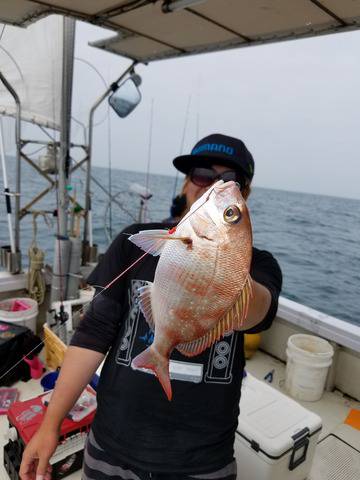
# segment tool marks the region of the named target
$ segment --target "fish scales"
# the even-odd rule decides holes
[[[149,368],[154,370],[170,400],[172,394],[169,373],[169,358],[173,349],[177,348],[183,354],[189,356],[197,355],[228,331],[241,328],[250,299],[251,280],[249,275],[252,250],[252,236],[250,219],[246,205],[236,184],[232,182],[219,181],[195,203],[173,233],[162,231],[144,231],[134,235],[129,239],[145,250],[152,242],[154,246],[150,253],[161,254],[154,279],[140,295],[140,305],[149,324],[155,327],[154,343],[132,361],[132,365],[134,369]]]

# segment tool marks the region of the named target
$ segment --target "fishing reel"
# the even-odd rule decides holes
[[[61,303],[59,310],[54,309],[50,309],[48,312],[49,314],[53,314],[53,318],[56,322],[49,325],[52,328],[58,326],[56,325],[61,325],[65,324],[68,320],[69,316],[68,312],[64,309],[64,305],[62,304]]]

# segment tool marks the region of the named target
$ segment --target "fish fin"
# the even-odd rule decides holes
[[[162,229],[155,230],[149,230],[141,231],[131,236],[127,239],[133,243],[146,252],[155,256],[159,256],[162,252],[163,249],[166,242],[166,235],[168,235],[168,230]]]
[[[128,239],[140,248],[146,252],[154,256],[158,256],[161,254],[166,242],[169,240],[177,240],[182,242],[190,248],[192,245],[192,239],[189,237],[184,237],[174,236],[172,231],[159,229],[157,230],[149,230],[141,231],[136,234],[130,236]]]
[[[250,301],[253,295],[252,290],[252,280],[249,274],[244,286],[238,299],[228,313],[230,314],[230,320],[232,325],[231,330],[237,330],[241,329],[247,317]]]
[[[247,316],[250,299],[252,296],[252,281],[250,275],[249,275],[246,281],[243,289],[238,299],[228,312],[223,316],[213,329],[208,332],[202,337],[193,341],[177,345],[176,347],[183,355],[191,357],[198,355],[208,348],[216,341],[220,339],[224,334],[233,330],[237,330],[241,328]]]
[[[155,331],[155,323],[153,317],[151,301],[151,295],[153,283],[148,281],[144,286],[138,288],[139,298],[139,304],[142,312],[148,324],[153,331]]]
[[[227,332],[234,330],[238,330],[242,327],[247,316],[250,300],[252,296],[252,280],[249,274],[243,288],[238,298],[234,304],[223,317],[218,324],[221,331],[221,335]]]
[[[179,344],[176,347],[179,352],[185,356],[191,357],[198,355],[208,348],[216,339],[214,339],[215,335],[216,327],[211,330],[203,336],[197,339],[190,342]]]
[[[172,397],[172,391],[169,373],[169,360],[156,352],[152,346],[150,346],[145,350],[135,357],[132,362],[131,366],[134,370],[145,369],[150,369],[154,372],[160,383],[169,401],[171,401]]]

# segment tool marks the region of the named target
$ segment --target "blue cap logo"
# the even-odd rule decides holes
[[[191,155],[196,155],[201,153],[212,152],[220,153],[232,156],[234,155],[234,148],[227,146],[223,144],[211,143],[207,143],[196,147],[192,150]]]

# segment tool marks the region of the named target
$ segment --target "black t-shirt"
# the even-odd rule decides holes
[[[146,281],[153,281],[158,258],[147,255],[109,288],[97,297],[87,312],[72,340],[71,344],[105,353],[110,348],[102,371],[98,389],[98,407],[93,426],[94,435],[101,446],[116,459],[147,471],[158,472],[201,473],[211,472],[229,463],[233,457],[233,443],[238,420],[241,385],[245,361],[244,357],[243,332],[233,332],[218,340],[213,346],[197,356],[188,358],[176,350],[172,352],[170,366],[173,400],[168,401],[155,375],[131,369],[131,360],[152,343],[153,335],[137,304],[137,289]],[[166,228],[165,224],[144,224],[130,226],[114,240],[102,260],[90,276],[87,282],[98,287],[105,286],[142,255],[142,251],[127,240],[127,233],[131,234],[147,229]],[[256,332],[269,328],[276,313],[282,280],[281,271],[277,262],[270,253],[254,248],[251,273],[253,279],[267,287],[271,293],[272,299],[269,311],[261,323],[249,331]]]

